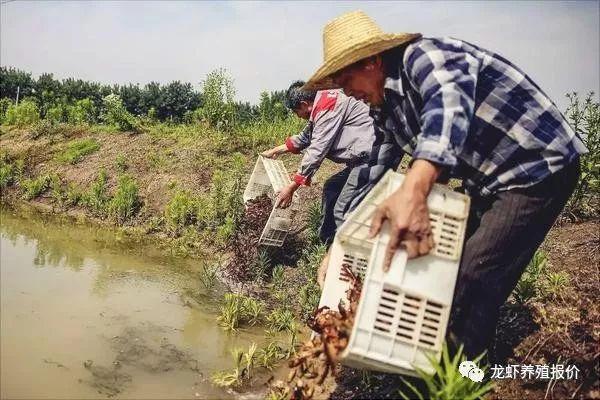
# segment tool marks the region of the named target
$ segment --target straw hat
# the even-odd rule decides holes
[[[372,56],[420,37],[422,34],[414,33],[385,34],[368,15],[361,11],[354,11],[342,15],[331,21],[325,27],[323,33],[323,41],[324,63],[303,87],[307,89],[319,89],[335,87],[330,75],[362,59]]]

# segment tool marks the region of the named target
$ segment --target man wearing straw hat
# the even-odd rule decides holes
[[[364,12],[357,11],[343,15],[327,24],[323,32],[325,62],[310,79],[305,87],[318,88],[343,88],[345,93],[368,102],[371,106],[377,126],[391,133],[403,150],[412,155],[413,161],[402,186],[379,207],[372,222],[371,235],[377,235],[384,221],[389,221],[391,235],[384,268],[388,267],[397,248],[404,248],[410,258],[427,254],[433,245],[426,199],[434,183],[444,172],[462,180],[463,188],[472,200],[464,248],[456,286],[449,330],[452,344],[463,343],[467,355],[474,357],[488,348],[494,335],[499,309],[512,291],[524,269],[558,216],[574,189],[579,177],[579,156],[587,151],[583,143],[570,127],[555,105],[533,81],[519,69],[501,56],[463,41],[450,38],[436,39],[422,38],[420,34],[385,34]]]

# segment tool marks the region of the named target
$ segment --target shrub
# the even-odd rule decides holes
[[[97,216],[103,216],[106,214],[106,210],[109,199],[107,192],[107,187],[108,177],[105,169],[101,169],[96,179],[92,185],[88,193],[86,193],[82,200],[89,209]]]
[[[165,211],[165,219],[167,226],[171,232],[177,234],[186,226],[194,223],[196,215],[196,201],[192,195],[188,191],[178,190],[167,204]]]
[[[115,94],[111,94],[103,98],[103,103],[105,110],[103,117],[104,122],[115,127],[121,131],[139,131],[140,127],[134,116],[126,110],[120,97]]]
[[[0,153],[0,189],[4,189],[14,183],[16,173],[16,169],[4,153]]]
[[[67,106],[61,103],[54,105],[46,110],[45,119],[53,123],[59,123],[67,121],[67,112],[68,114]]]
[[[9,98],[4,98],[0,99],[0,124],[4,123],[6,116],[8,108],[13,104],[13,101]]]
[[[0,189],[3,189],[9,186],[13,183],[13,166],[10,164],[0,163]]]
[[[214,128],[227,131],[232,129],[235,124],[235,105],[234,101],[235,91],[232,79],[228,77],[225,69],[219,69],[209,73],[202,84],[203,88],[203,104],[199,112],[200,118]]]
[[[116,158],[115,160],[115,164],[118,172],[120,173],[124,173],[128,168],[128,167],[125,156],[123,154],[119,154]]]
[[[202,269],[200,273],[200,281],[206,290],[213,288],[216,282],[217,282],[218,272],[220,268],[220,262],[216,262],[211,264],[207,263],[203,263]]]
[[[65,195],[65,205],[68,206],[74,206],[78,205],[81,201],[83,197],[82,193],[76,185],[72,183],[68,183]]]
[[[90,124],[95,122],[96,114],[96,109],[94,103],[89,98],[85,98],[77,101],[74,105],[68,107],[67,114],[67,119],[69,123],[76,124],[83,124],[85,123]]]
[[[27,200],[31,200],[39,196],[48,189],[49,189],[51,181],[51,177],[49,175],[45,175],[35,178],[29,179],[25,179],[20,182],[20,186],[23,193],[23,197]]]
[[[116,219],[118,223],[122,224],[136,214],[141,204],[138,194],[139,190],[137,184],[133,178],[126,174],[124,174],[119,177],[116,191],[108,206],[109,215]]]
[[[267,318],[267,322],[270,330],[273,331],[292,331],[295,326],[295,319],[294,315],[292,311],[286,308],[287,309],[277,309],[272,311]]]
[[[4,122],[8,125],[15,125],[19,127],[22,127],[33,124],[40,119],[39,115],[39,111],[37,106],[35,102],[31,100],[24,100],[17,105],[10,105],[7,110]]]
[[[553,273],[548,273],[546,277],[546,290],[549,295],[554,298],[560,296],[561,294],[566,288],[569,282],[569,275],[564,271]]]
[[[223,387],[237,386],[241,384],[244,379],[251,379],[257,356],[257,345],[253,342],[249,347],[247,353],[240,349],[233,349],[231,353],[235,363],[235,368],[231,371],[221,371],[214,373],[211,377],[212,383],[218,386]]]
[[[66,195],[62,188],[62,182],[58,174],[52,174],[50,178],[50,185],[51,195],[55,202],[56,202],[60,205],[64,204],[66,199]]]
[[[300,288],[299,296],[299,300],[301,311],[301,318],[306,321],[312,316],[314,312],[317,308],[319,304],[321,294],[321,290],[319,286],[313,278],[308,282]]]
[[[594,93],[592,92],[581,102],[576,92],[566,95],[571,101],[566,113],[573,128],[582,138],[589,152],[581,157],[581,175],[577,186],[566,207],[564,212],[573,219],[589,218],[600,215],[600,103],[594,101]]]
[[[96,151],[100,148],[100,144],[94,139],[78,139],[72,141],[68,143],[67,148],[58,154],[55,159],[59,162],[64,163],[75,164],[79,162],[83,157]]]

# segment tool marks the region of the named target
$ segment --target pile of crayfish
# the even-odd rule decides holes
[[[343,264],[340,280],[350,282],[350,287],[347,291],[347,305],[340,301],[336,310],[325,307],[318,308],[308,326],[317,333],[313,338],[302,345],[295,357],[289,361],[290,371],[286,381],[293,388],[283,387],[279,381],[279,388],[285,396],[289,395],[291,400],[310,399],[314,396],[315,390],[320,388],[327,376],[336,374],[336,368],[340,355],[347,346],[350,338],[362,287],[362,283],[359,276],[354,273],[349,265]]]

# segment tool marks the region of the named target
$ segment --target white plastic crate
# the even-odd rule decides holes
[[[263,195],[268,195],[274,201],[275,194],[285,187],[292,183],[287,171],[282,161],[268,158],[259,155],[252,174],[244,192],[243,197],[244,203]],[[259,245],[279,247],[283,244],[291,227],[293,213],[297,206],[297,196],[295,195],[291,206],[285,209],[277,208],[273,207],[271,213],[259,240]]]
[[[336,309],[340,299],[344,300],[349,283],[339,280],[342,264],[349,264],[355,273],[363,276],[363,287],[349,344],[340,357],[343,364],[358,368],[365,368],[401,374],[416,375],[415,366],[433,374],[427,355],[439,359],[447,325],[462,249],[470,202],[468,196],[454,192],[442,185],[435,185],[428,198],[431,225],[434,236],[435,247],[428,255],[407,261],[406,251],[399,251],[395,254],[390,271],[383,273],[383,262],[389,237],[387,223],[377,238],[369,239],[368,234],[374,211],[379,204],[401,185],[404,175],[389,171],[341,226],[331,247],[331,254],[320,305]]]

